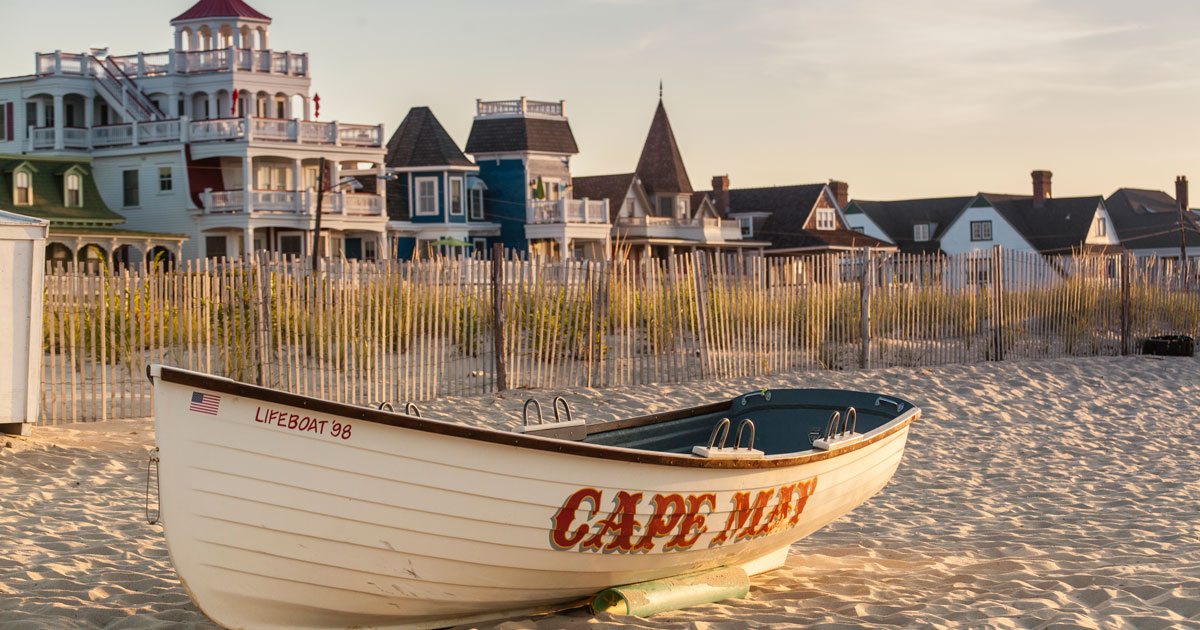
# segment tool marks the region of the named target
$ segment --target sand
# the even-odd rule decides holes
[[[919,402],[926,414],[914,427],[906,458],[891,485],[856,511],[794,546],[786,568],[755,578],[750,597],[641,620],[609,617],[594,619],[581,612],[487,625],[499,628],[611,626],[673,628],[886,626],[1152,628],[1200,625],[1200,360],[1130,357],[804,374],[702,384],[568,393],[578,417],[599,419],[647,412],[727,397],[763,387],[828,386],[891,392]],[[154,437],[149,420],[39,429],[30,439],[12,438],[0,457],[0,628],[87,628],[212,627],[188,600],[169,565],[161,529],[144,522],[144,465]],[[526,393],[423,404],[426,417],[515,421]]]

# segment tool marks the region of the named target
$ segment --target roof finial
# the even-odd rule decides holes
[[[661,78],[660,77],[659,92],[659,96],[661,102],[663,98],[663,82]]]

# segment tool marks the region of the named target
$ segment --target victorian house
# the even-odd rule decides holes
[[[514,100],[476,102],[476,113],[466,145],[466,153],[473,156],[483,188],[485,218],[498,226],[498,239],[506,248],[552,258],[605,259],[610,251],[611,225],[608,200],[583,197],[574,190],[570,161],[579,151],[565,111],[565,102],[534,101],[522,97]]]
[[[635,170],[631,173],[574,178],[575,196],[606,200],[614,227],[615,255],[638,258],[646,256],[666,256],[673,252],[685,252],[703,249],[712,251],[761,250],[767,243],[743,238],[737,222],[723,217],[709,195],[695,191],[690,180],[661,96]]]
[[[405,259],[436,252],[442,253],[486,255],[490,241],[500,236],[500,226],[485,219],[485,184],[479,176],[479,167],[466,157],[428,107],[413,107],[387,143],[386,166],[394,176],[387,184],[388,228],[393,256]]]
[[[178,254],[186,258],[241,254],[255,249],[306,255],[316,226],[317,190],[324,186],[321,241],[326,253],[356,257],[382,256],[388,220],[382,187],[362,187],[359,180],[384,174],[382,126],[319,121],[320,99],[311,93],[308,55],[271,49],[271,19],[240,0],[201,0],[172,20],[174,47],[167,51],[114,55],[106,51],[37,53],[33,74],[0,79],[0,153],[77,159],[86,162],[100,199],[123,218],[127,229],[184,235],[187,239]],[[131,244],[139,257],[145,244]]]

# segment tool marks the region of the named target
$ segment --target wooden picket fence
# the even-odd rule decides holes
[[[863,252],[802,257],[761,258],[697,253],[637,262],[544,261],[508,253],[495,260],[460,258],[377,262],[329,261],[314,275],[309,261],[263,255],[251,260],[192,260],[173,268],[121,269],[73,264],[48,267],[45,284],[42,422],[50,423],[149,416],[152,412],[146,365],[159,362],[288,391],[356,404],[401,403],[522,388],[607,387],[765,375],[806,370],[935,365],[984,361],[1137,353],[1142,339],[1162,333],[1200,335],[1200,266],[1181,274],[1176,261],[1115,256],[1050,257],[998,250],[955,256],[880,255]]]

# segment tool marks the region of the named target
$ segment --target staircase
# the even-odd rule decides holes
[[[101,88],[99,92],[108,104],[116,110],[127,122],[147,122],[165,120],[166,116],[158,107],[124,71],[110,58],[106,57],[102,60],[90,55],[89,62],[91,73]]]

